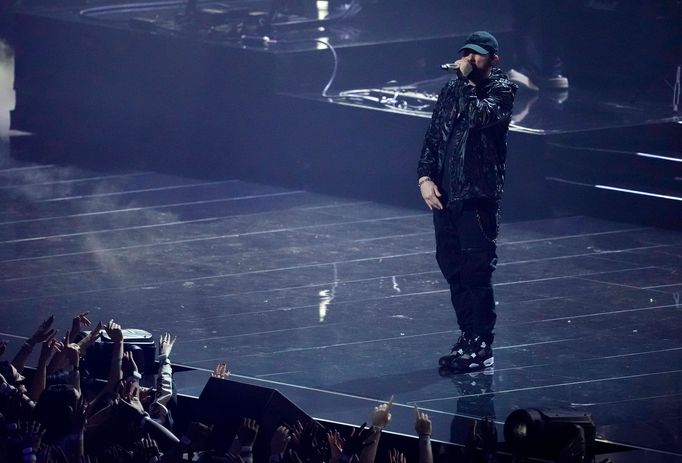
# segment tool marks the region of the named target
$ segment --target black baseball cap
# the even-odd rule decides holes
[[[470,49],[479,54],[486,55],[490,53],[497,54],[499,47],[498,42],[493,35],[486,31],[476,31],[469,36],[463,46],[459,50],[459,52],[465,49]]]

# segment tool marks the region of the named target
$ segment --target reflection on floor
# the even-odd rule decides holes
[[[3,336],[17,344],[41,318],[56,311],[63,331],[72,312],[90,310],[93,319],[115,319],[127,327],[142,327],[156,334],[168,331],[178,336],[175,360],[204,370],[176,375],[182,392],[198,393],[215,362],[227,360],[237,380],[274,385],[314,416],[345,422],[362,422],[375,402],[396,394],[394,430],[411,433],[413,402],[433,415],[436,438],[456,440],[460,434],[453,416],[495,416],[500,423],[514,408],[530,406],[571,406],[592,411],[603,438],[681,454],[682,399],[680,386],[682,358],[682,233],[578,217],[503,225],[499,252],[501,263],[495,277],[498,312],[495,371],[491,375],[440,377],[435,360],[453,342],[455,321],[446,287],[436,267],[430,214],[422,212],[232,180],[209,182],[145,172],[93,172],[74,167],[18,164],[4,157],[0,165],[0,283]]]
[[[13,51],[4,41],[0,39],[0,140],[5,140],[8,138],[10,122],[9,111],[15,107],[15,96],[13,88],[14,72],[14,68]]]

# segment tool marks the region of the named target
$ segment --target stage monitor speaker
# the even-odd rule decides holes
[[[314,420],[277,390],[260,386],[215,378],[210,378],[199,397],[194,420],[214,426],[213,434],[216,439],[212,444],[223,450],[229,448],[243,418],[253,418],[259,423],[259,433],[254,449],[254,461],[267,461],[269,454],[269,440],[277,427],[284,424],[290,426],[299,421],[304,425]]]
[[[578,427],[582,428],[584,434],[586,455],[592,455],[596,434],[596,427],[590,414],[586,412],[572,409],[529,408],[515,410],[507,418],[504,425],[504,431],[505,441],[514,452],[533,457],[554,459],[558,456],[559,450],[567,444],[570,439],[574,437]]]
[[[133,357],[137,366],[139,371],[144,375],[152,375],[157,373],[158,369],[155,363],[156,359],[156,346],[155,341],[151,333],[140,329],[123,329],[124,347],[124,351],[129,351],[133,353]],[[86,367],[93,376],[102,379],[106,379],[109,373],[111,362],[113,344],[104,330],[98,337],[96,341],[88,348],[85,360]],[[89,330],[78,333],[76,339],[79,340],[89,334]]]

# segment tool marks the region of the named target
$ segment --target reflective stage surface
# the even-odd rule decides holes
[[[645,447],[651,461],[679,461],[681,452],[682,392],[682,233],[580,217],[503,224],[499,249],[500,265],[494,279],[499,314],[493,374],[439,376],[436,361],[455,339],[455,320],[448,293],[434,260],[434,242],[430,213],[233,180],[211,182],[138,171],[97,172],[74,167],[18,163],[3,155],[0,168],[0,282],[2,325],[0,336],[16,347],[41,318],[56,312],[62,333],[73,313],[89,310],[93,320],[114,318],[125,327],[142,328],[158,335],[166,331],[178,336],[173,361],[201,369],[176,375],[182,393],[198,394],[215,363],[227,361],[235,379],[275,387],[316,417],[351,423],[363,423],[375,402],[396,395],[393,430],[411,434],[414,402],[433,416],[436,439],[458,441],[464,434],[460,417],[495,416],[499,423],[516,407],[575,407],[592,412],[601,438]]]

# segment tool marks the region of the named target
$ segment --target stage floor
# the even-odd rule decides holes
[[[73,313],[89,310],[91,320],[114,318],[125,327],[142,328],[158,335],[166,331],[178,336],[173,361],[200,369],[176,375],[181,392],[198,395],[213,365],[227,360],[234,379],[276,387],[314,417],[361,424],[375,403],[396,394],[393,431],[411,433],[414,402],[433,416],[437,440],[461,440],[467,417],[495,416],[499,423],[515,408],[572,406],[592,412],[601,438],[651,449],[640,454],[637,461],[681,461],[682,396],[682,233],[580,217],[503,224],[499,249],[500,265],[494,276],[498,318],[494,374],[439,376],[435,362],[454,340],[455,320],[447,288],[436,266],[430,213],[234,180],[214,182],[138,171],[104,172],[55,165],[18,163],[5,155],[0,160],[0,283],[2,319],[1,337],[11,340],[10,353],[41,319],[55,312],[63,334]]]

